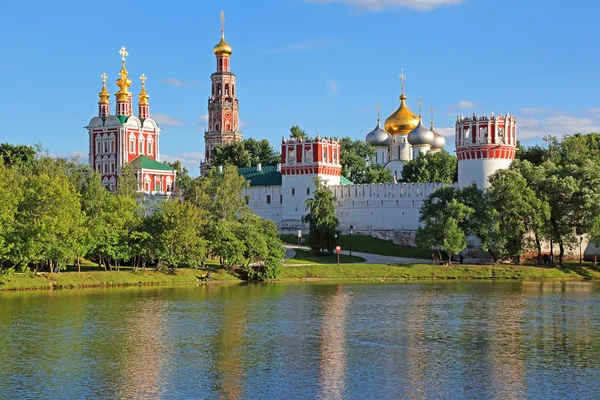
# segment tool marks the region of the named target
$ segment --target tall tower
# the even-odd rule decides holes
[[[216,57],[216,71],[211,76],[211,95],[208,100],[208,127],[204,134],[205,142],[205,161],[201,166],[201,173],[203,174],[211,167],[211,157],[212,149],[216,146],[242,140],[242,134],[239,130],[239,121],[238,117],[239,107],[236,90],[236,75],[230,71],[230,59],[232,52],[232,47],[224,40],[224,12],[221,10],[221,41],[214,47],[213,51]]]
[[[458,160],[458,180],[459,188],[472,185],[482,189],[489,186],[488,178],[499,169],[508,168],[516,155],[516,118],[509,113],[496,117],[493,112],[489,117],[483,115],[478,118],[474,112],[472,117],[457,117],[455,128],[455,134],[456,152]]]

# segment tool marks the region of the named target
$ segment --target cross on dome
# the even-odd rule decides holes
[[[380,119],[380,113],[381,105],[380,107],[380,102],[379,100],[377,104],[378,114],[378,123]]]
[[[419,97],[418,106],[419,104],[419,116],[421,119],[422,115],[422,103],[423,105],[421,97]]]
[[[101,78],[103,82],[103,86],[107,85],[106,84],[106,82],[108,77],[106,73],[104,72],[101,76]]]
[[[221,32],[222,30],[222,35],[224,35],[224,23],[225,19],[224,15],[224,11],[222,10],[220,13],[220,19],[222,23],[222,27]]]
[[[404,94],[404,85],[406,78],[405,74],[404,76],[404,71],[405,70],[401,69],[401,74],[399,75],[400,77],[401,82],[402,94]]]
[[[124,64],[126,60],[126,58],[129,54],[124,46],[122,46],[122,47],[119,51],[120,56],[121,54],[121,59]]]
[[[145,81],[147,80],[147,76],[146,78],[145,74],[142,74],[140,77],[140,79],[142,83],[142,88],[145,88]]]
[[[434,110],[433,106],[430,106],[431,120],[432,124],[434,119],[433,117],[434,115]]]

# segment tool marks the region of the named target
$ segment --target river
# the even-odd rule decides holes
[[[129,288],[0,293],[0,398],[189,399],[543,399],[588,399],[600,397],[600,284],[577,282],[546,282],[322,283],[216,284],[169,288]]]

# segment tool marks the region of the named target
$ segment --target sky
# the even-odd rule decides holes
[[[0,36],[3,59],[0,65],[0,115],[3,125],[0,142],[31,145],[39,143],[53,155],[88,157],[88,136],[85,127],[98,111],[98,94],[102,86],[100,76],[105,71],[109,77],[108,89],[113,95],[118,89],[115,83],[120,66],[119,48],[124,45],[129,53],[127,64],[135,105],[141,85],[138,76],[146,74],[151,116],[161,125],[160,148],[162,160],[181,160],[195,176],[203,156],[210,77],[216,66],[212,48],[220,39],[220,10],[225,12],[225,38],[232,47],[231,69],[237,76],[241,129],[245,138],[266,139],[279,151],[282,136],[288,136],[291,125],[299,125],[311,136],[347,136],[362,140],[376,125],[378,100],[381,104],[382,123],[399,105],[401,68],[406,76],[405,90],[409,107],[418,114],[418,98],[422,96],[424,121],[430,121],[429,107],[433,105],[435,125],[447,138],[447,151],[454,152],[453,127],[457,114],[510,113],[517,116],[518,138],[525,145],[542,143],[543,136],[600,131],[600,80],[597,74],[600,57],[595,29],[600,3],[594,0],[560,1],[524,0],[333,0],[125,1],[112,2],[31,0],[11,2],[2,6]],[[111,95],[111,113],[116,100]]]

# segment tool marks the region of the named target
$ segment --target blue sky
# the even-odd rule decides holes
[[[418,96],[422,96],[425,110],[434,105],[436,126],[450,135],[457,113],[514,113],[517,117],[519,139],[526,144],[538,143],[544,135],[600,131],[600,80],[597,75],[600,55],[595,28],[600,2],[585,0],[568,2],[527,0],[354,0],[186,1],[121,1],[114,3],[83,1],[34,1],[3,4],[0,31],[4,62],[0,63],[0,115],[4,124],[0,142],[34,144],[40,142],[51,152],[59,155],[88,154],[88,136],[84,127],[97,112],[97,95],[101,88],[100,74],[108,73],[110,93],[115,94],[121,46],[126,46],[130,54],[127,64],[133,84],[130,90],[137,96],[140,88],[139,75],[146,74],[151,114],[162,124],[161,153],[164,159],[182,159],[195,176],[204,150],[203,137],[210,77],[216,66],[212,49],[220,37],[219,11],[224,8],[226,40],[233,47],[232,70],[238,77],[237,91],[244,137],[267,138],[276,149],[292,125],[299,125],[311,135],[346,136],[361,140],[376,124],[377,101],[381,101],[382,121],[399,105],[401,67],[405,69],[408,105],[418,113]],[[447,150],[454,151],[453,139],[449,136]]]

